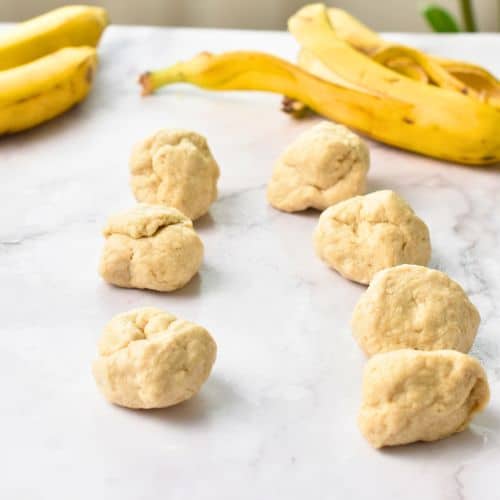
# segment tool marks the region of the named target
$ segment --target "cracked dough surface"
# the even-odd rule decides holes
[[[434,441],[464,430],[476,413],[484,409],[489,399],[489,388],[485,372],[478,361],[472,357],[452,350],[422,351],[404,349],[376,355],[369,360],[364,371],[362,404],[358,419],[358,423],[363,435],[375,448],[409,443],[417,441]]]
[[[169,291],[175,290],[187,284],[200,268],[203,257],[203,245],[190,220],[180,212],[173,208],[143,204],[138,204],[133,208],[109,217],[103,232],[106,239],[99,267],[99,271],[104,280],[115,285],[123,287]]]
[[[207,330],[202,327],[155,308],[146,307],[117,315],[106,325],[98,346],[98,356],[93,365],[93,373],[98,387],[109,401],[118,405],[131,408],[144,409],[168,407],[189,399],[198,392],[208,377],[216,357],[216,344]]]
[[[365,284],[369,283],[375,274],[380,270],[401,264],[409,264],[428,265],[431,253],[429,232],[425,223],[417,217],[411,207],[395,191],[383,190],[346,200],[330,207],[321,214],[314,233],[314,243],[317,254],[326,264],[350,280]]]
[[[268,200],[271,205],[281,210],[291,212],[304,210],[311,207],[319,210],[323,210],[333,204],[364,192],[369,164],[369,150],[359,137],[344,126],[323,121],[300,135],[281,155],[277,161],[267,191]]]
[[[217,182],[219,175],[219,168],[209,149],[206,139],[202,136],[194,132],[178,129],[163,129],[137,144],[134,148],[130,159],[131,187],[137,201],[152,204],[164,205],[176,208],[192,220],[199,218],[207,212],[211,204],[217,197]]]
[[[412,265],[402,265],[384,270],[376,274],[365,293],[360,298],[353,312],[351,323],[353,334],[361,348],[370,356],[377,353],[405,348],[424,350],[452,349],[466,353],[470,350],[475,338],[480,320],[478,311],[468,298],[461,286],[442,272],[424,267]]]

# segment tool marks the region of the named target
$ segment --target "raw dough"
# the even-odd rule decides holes
[[[155,308],[146,307],[117,315],[105,327],[98,348],[99,355],[93,365],[93,373],[99,388],[109,401],[121,406],[144,409],[165,407],[177,404],[190,398],[197,393],[208,377],[216,357],[216,345],[210,334],[202,327],[179,318]]]
[[[203,245],[190,220],[175,208],[140,204],[133,208],[110,217],[103,233],[106,239],[99,270],[102,277],[108,282],[118,286],[163,291],[171,291],[182,287],[197,273],[203,258]]]
[[[430,259],[431,249],[428,228],[405,201],[393,191],[384,190],[349,199],[326,209],[321,215],[314,233],[314,243],[318,256],[332,268],[348,279],[365,284],[369,283],[377,271],[401,264],[415,264],[426,265]]]
[[[432,351],[417,351],[410,348],[376,355],[370,359],[364,370],[363,389],[363,399],[358,421],[361,431],[367,440],[376,448],[409,443],[417,441],[434,441],[465,429],[475,414],[484,409],[489,399],[489,388],[485,372],[477,360],[465,354],[450,350]]]
[[[168,206],[176,208],[192,220],[196,219],[207,213],[210,205],[217,197],[217,182],[219,175],[219,168],[209,149],[205,138],[194,132],[178,129],[164,129],[137,144],[133,150],[130,161],[131,181],[131,187],[137,201]]]
[[[383,270],[377,273],[355,307],[351,323],[353,334],[362,349],[370,356],[377,353],[405,348],[412,348],[422,350],[453,349],[465,353],[469,351],[475,338],[480,320],[479,313],[460,286],[442,272],[415,265],[403,265]]]
[[[268,200],[275,208],[289,212],[301,211],[310,207],[322,210],[333,204],[364,192],[366,177],[369,166],[369,155],[368,148],[358,136],[342,125],[337,125],[324,120],[299,136],[282,154],[276,162],[267,193]]]

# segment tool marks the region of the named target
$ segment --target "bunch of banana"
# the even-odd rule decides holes
[[[0,37],[0,135],[17,132],[33,127],[62,113],[85,98],[90,89],[97,64],[96,46],[108,22],[105,9],[88,6],[65,6],[16,26]]]
[[[303,103],[318,113],[354,128],[377,140],[401,148],[442,159],[473,165],[492,164],[500,161],[500,111],[486,99],[469,90],[470,82],[457,83],[448,76],[442,74],[443,64],[436,59],[423,60],[417,52],[409,65],[401,60],[398,68],[407,67],[404,71],[398,71],[377,61],[372,56],[387,46],[380,43],[378,36],[363,27],[353,29],[351,24],[343,23],[343,31],[335,28],[331,21],[332,15],[322,4],[313,4],[303,8],[289,20],[289,29],[302,47],[298,66],[266,54],[253,52],[230,52],[217,56],[203,53],[188,61],[178,63],[165,69],[146,73],[140,79],[144,94],[150,93],[163,85],[184,82],[215,90],[259,90],[280,93]],[[430,85],[418,73],[439,72],[444,83]],[[385,61],[394,61],[394,52]],[[452,77],[460,81],[456,73]],[[474,66],[467,65],[467,71]]]

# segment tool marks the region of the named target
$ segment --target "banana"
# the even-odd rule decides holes
[[[500,82],[490,73],[482,67],[469,63],[432,56],[410,48],[389,43],[345,11],[337,8],[328,8],[328,14],[329,20],[338,37],[348,43],[357,50],[371,57],[378,55],[377,59],[383,64],[405,75],[420,81],[431,80],[437,85],[446,88],[454,88],[462,92],[460,81],[470,94],[496,107],[500,107]],[[391,51],[396,48],[391,59],[388,55],[388,51]],[[423,65],[416,62],[415,58],[422,60]],[[422,74],[427,75],[424,79]],[[448,75],[441,72],[445,71]]]
[[[90,90],[97,62],[96,50],[92,47],[82,47],[64,48],[30,63],[15,68],[0,72],[0,135],[12,133],[27,129],[46,121],[62,113],[85,98]]]
[[[96,46],[104,29],[108,23],[108,18],[105,10],[98,7],[74,5],[59,8],[17,25],[0,36],[0,70],[6,70],[27,63],[51,53],[61,48],[69,46]]]
[[[380,96],[335,84],[317,77],[281,59],[259,52],[231,52],[215,56],[208,53],[203,53],[188,61],[178,63],[164,69],[143,74],[140,78],[144,96],[164,85],[183,82],[214,90],[257,90],[274,92],[302,102],[315,111],[333,120],[343,123],[385,143],[437,158],[469,164],[490,164],[500,161],[500,113],[489,106],[455,92],[433,88],[436,93],[424,101],[410,102],[390,96]],[[405,78],[415,86],[430,87]]]

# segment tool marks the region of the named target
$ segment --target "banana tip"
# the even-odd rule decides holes
[[[142,88],[141,95],[145,96],[153,93],[153,86],[151,76],[151,72],[146,72],[142,74],[141,74],[139,78],[139,84],[140,84]]]

